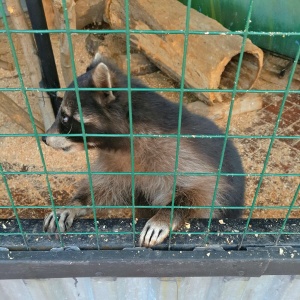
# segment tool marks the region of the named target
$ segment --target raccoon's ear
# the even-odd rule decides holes
[[[101,62],[96,66],[92,75],[92,79],[95,86],[95,87],[102,88],[112,88],[112,83],[110,70],[108,68],[105,64]],[[115,99],[115,96],[114,96],[112,91],[105,91],[105,94],[107,94],[107,97],[108,101],[111,101]]]
[[[93,63],[96,62],[100,61],[101,59],[102,58],[100,53],[98,52],[97,52],[94,57],[93,59]]]
[[[91,70],[101,61],[102,57],[100,53],[98,52],[97,52],[94,57],[89,66],[87,67],[86,72],[90,71]]]

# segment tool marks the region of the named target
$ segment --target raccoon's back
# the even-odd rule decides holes
[[[224,142],[224,132],[212,121],[205,117],[194,114],[182,107],[181,124],[181,129],[179,133],[189,135],[199,135],[204,137],[188,138],[181,138],[181,143],[183,140],[188,143],[195,153],[201,160],[204,156],[207,162],[204,162],[217,172],[219,168]],[[179,105],[168,100],[158,94],[150,92],[133,92],[132,97],[134,124],[142,124],[142,128],[150,128],[151,134],[151,127],[155,129],[153,133],[170,134],[178,134],[179,109]],[[242,175],[244,174],[241,158],[231,138],[227,139],[221,173],[237,174]],[[245,183],[244,176],[221,176],[226,178],[226,180],[231,187],[230,195],[226,195],[225,203],[226,202],[233,206],[239,206],[243,205],[244,197]],[[227,210],[227,216],[237,216],[238,214],[236,210]],[[206,135],[211,136],[216,135],[220,137],[205,137]],[[139,87],[144,86],[138,83]]]
[[[188,114],[187,122],[183,123],[183,128],[182,133],[196,135],[207,135],[212,136],[217,135],[220,137],[204,137],[194,139],[190,138],[191,145],[201,156],[205,156],[209,165],[213,168],[214,172],[218,172],[222,156],[222,153],[225,140],[223,136],[224,132],[218,128],[216,124],[204,117]],[[231,139],[227,139],[225,151],[220,174],[225,173],[233,174],[232,176],[228,175],[221,175],[220,181],[226,182],[229,187],[228,192],[225,191],[223,195],[220,195],[220,201],[223,205],[234,206],[242,206],[244,202],[245,182],[244,171],[241,159],[237,149]],[[228,209],[223,212],[223,217],[237,217],[241,215],[241,210]]]

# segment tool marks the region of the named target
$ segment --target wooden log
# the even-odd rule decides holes
[[[215,89],[220,88],[232,88],[235,79],[236,63],[240,54],[243,37],[235,35],[209,35],[209,31],[229,31],[216,21],[191,8],[189,30],[194,30],[208,32],[204,35],[189,34],[188,41],[187,62],[185,76],[185,87]],[[186,7],[177,0],[131,0],[129,6],[130,29],[139,30],[185,30],[186,14]],[[137,34],[130,34],[131,42],[136,46],[153,62],[164,72],[174,80],[180,81],[182,74],[182,67],[184,40],[184,34],[149,34],[139,33]],[[240,78],[238,82],[238,88],[250,89],[258,77],[263,64],[263,52],[248,39],[245,46],[245,55],[243,61]],[[108,0],[106,4],[104,19],[114,29],[125,29],[125,13],[124,0]],[[207,92],[202,94],[197,93],[198,98],[212,105],[215,100],[222,102],[225,94],[219,93]]]
[[[76,4],[75,8],[76,14],[76,28],[81,29],[86,26],[90,24],[102,24],[103,19],[104,9],[105,0],[75,0]]]
[[[18,33],[18,36],[23,52],[31,82],[33,87],[38,88],[42,78],[41,74],[41,70],[36,48],[31,34],[24,34]],[[21,6],[19,0],[6,0],[7,9],[10,14],[11,19],[15,29],[24,30],[29,29]],[[53,110],[50,99],[46,93],[42,94],[41,92],[38,92],[38,101],[40,109],[44,122],[44,126],[46,130],[52,125],[55,120]]]
[[[65,84],[67,87],[73,80],[72,66],[70,56],[68,37],[66,33],[60,33],[60,59],[62,72]],[[53,6],[54,10],[56,19],[56,23],[60,24],[60,29],[66,29],[66,24],[64,16],[64,12],[63,5],[61,0],[53,0]],[[75,4],[75,0],[66,0],[66,4],[68,12],[68,16],[70,29],[76,29],[76,21]]]
[[[29,133],[33,133],[33,129],[29,115],[9,97],[5,94],[1,92],[0,93],[0,111],[6,115],[14,122],[22,127]],[[44,127],[42,123],[35,119],[34,120],[38,133],[44,133]]]
[[[86,26],[90,24],[102,24],[103,18],[104,8],[104,4],[105,0],[75,0],[76,6],[75,4],[76,20],[76,28],[81,29]],[[48,29],[57,29],[61,27],[60,21],[57,17],[57,12],[54,12],[54,0],[42,0],[46,18],[47,22]]]
[[[43,7],[45,16],[46,17],[47,27],[49,29],[56,29],[58,24],[55,23],[54,12],[52,0],[42,0]]]

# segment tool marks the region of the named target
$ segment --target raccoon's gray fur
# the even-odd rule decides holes
[[[130,134],[129,120],[128,91],[79,91],[80,99],[83,115],[85,133],[116,134]],[[148,91],[132,91],[133,134],[177,134],[179,106],[167,100],[158,94]],[[224,138],[181,138],[178,165],[178,172],[201,173],[217,172],[221,156]],[[134,158],[135,172],[174,172],[177,138],[160,138],[134,137]],[[114,172],[131,172],[130,138],[126,137],[87,137],[88,147],[97,149],[99,155],[92,168],[93,171]],[[216,175],[192,176],[178,175],[176,183],[175,206],[211,206],[216,182]],[[94,197],[97,205],[130,205],[132,196],[131,175],[93,175]],[[97,55],[85,73],[77,78],[78,87],[115,88],[127,88],[128,84],[126,76],[107,60]],[[144,199],[148,205],[165,206],[171,203],[174,179],[173,175],[145,175],[135,175],[135,197]],[[54,123],[47,133],[81,133],[81,127],[75,92],[69,90],[64,96],[59,112]],[[169,235],[170,221],[170,209],[160,209],[146,224],[140,236],[140,246],[150,247],[160,243]],[[244,176],[220,176],[215,206],[243,206],[244,198]],[[219,135],[223,133],[210,119],[190,113],[183,107],[181,133],[192,135]],[[48,146],[66,151],[83,150],[83,139],[79,137],[47,136],[42,139]],[[231,140],[228,139],[222,169],[223,173],[244,173],[240,157]],[[211,209],[182,209],[174,209],[172,229],[176,230],[190,217],[208,218]],[[75,218],[87,214],[88,210],[76,208],[57,210],[58,223],[62,232],[70,228]],[[91,197],[88,181],[84,180],[75,196],[71,200],[70,205],[91,205]],[[214,209],[212,217],[219,218],[240,216],[242,209]],[[44,231],[53,232],[57,230],[53,212],[44,219]],[[131,82],[131,87],[145,88],[146,87],[134,78]],[[74,87],[73,82],[69,87]]]

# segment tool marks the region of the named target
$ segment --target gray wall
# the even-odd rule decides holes
[[[195,300],[199,300],[203,299],[208,300],[233,300],[237,299],[258,300],[289,300],[300,299],[300,276],[264,276],[252,278],[246,277],[215,277],[181,278],[75,278],[53,279],[19,280],[0,280],[0,299],[11,300],[62,300],[85,299],[91,300],[95,299],[108,300],[152,300],[156,299],[161,300]]]

